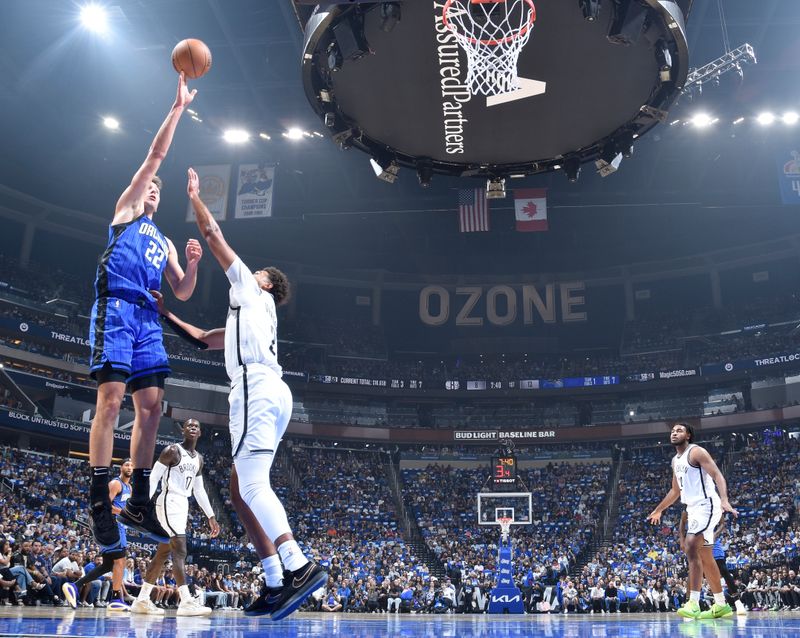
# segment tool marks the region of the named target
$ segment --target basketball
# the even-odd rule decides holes
[[[182,72],[190,79],[196,79],[201,77],[207,73],[211,66],[212,60],[211,52],[205,43],[198,39],[189,38],[181,41],[174,47],[172,54],[172,63],[177,72]]]

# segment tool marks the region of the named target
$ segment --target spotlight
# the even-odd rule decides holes
[[[118,130],[120,126],[120,122],[116,119],[112,117],[107,116],[103,118],[103,125],[107,128],[111,130]]]
[[[782,117],[782,121],[787,125],[793,125],[797,124],[800,119],[800,115],[796,112],[786,112]]]
[[[648,9],[635,0],[618,0],[614,6],[614,18],[607,37],[610,42],[626,46],[632,45],[637,43],[643,32],[648,13]]]
[[[690,121],[695,127],[700,128],[705,128],[711,125],[715,120],[711,116],[706,113],[697,113]]]
[[[671,53],[669,49],[663,42],[660,42],[656,47],[656,56],[659,67],[659,78],[662,83],[670,82],[672,79],[672,70],[673,66]]]
[[[776,118],[774,114],[770,112],[763,112],[758,115],[756,119],[759,124],[763,126],[768,126],[774,123]]]
[[[343,59],[338,47],[332,43],[328,51],[327,65],[330,72],[336,72],[340,70],[343,62]]]
[[[502,199],[506,197],[505,178],[499,177],[494,177],[487,180],[486,193],[486,199]]]
[[[387,33],[391,32],[400,21],[402,16],[400,2],[386,2],[381,5],[381,22],[380,27],[382,31]]]
[[[262,132],[260,134],[259,132],[259,137],[264,140],[268,140],[267,141],[271,140],[271,136],[266,133]]]
[[[95,4],[87,4],[82,7],[80,11],[80,19],[84,27],[88,30],[93,32],[102,34],[108,32],[108,16],[105,7]]]
[[[617,150],[616,144],[612,142],[608,142],[604,147],[599,158],[595,162],[598,173],[601,177],[606,177],[617,171],[623,158],[621,153]]]
[[[223,139],[227,142],[231,144],[240,144],[248,142],[250,138],[250,133],[242,129],[229,129],[223,132]]]
[[[631,131],[627,131],[618,137],[616,144],[617,148],[622,154],[625,159],[629,159],[633,156],[634,150],[633,144],[636,137]]]
[[[392,184],[396,181],[400,167],[396,159],[388,156],[378,156],[369,160],[377,178],[388,183]]]
[[[601,0],[579,0],[579,5],[586,21],[592,22],[598,19],[600,11]]]
[[[744,122],[745,118],[740,116],[736,119],[733,122],[734,125],[738,125]]]
[[[563,169],[570,183],[576,183],[579,178],[581,170],[580,161],[578,157],[572,157],[563,162]]]
[[[283,133],[283,136],[291,140],[296,141],[301,140],[304,136],[304,132],[301,128],[293,127]]]
[[[363,17],[353,11],[343,19],[338,22],[333,28],[333,32],[339,52],[343,60],[348,60],[355,61],[366,55],[370,52],[368,43],[364,33],[364,28]]]
[[[433,169],[431,161],[424,158],[417,163],[417,175],[420,186],[424,188],[430,187],[433,174]]]

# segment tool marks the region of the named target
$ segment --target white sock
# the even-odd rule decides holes
[[[183,585],[178,588],[180,600],[181,603],[188,602],[193,599],[193,598],[187,585]]]
[[[309,561],[302,552],[299,546],[295,540],[290,540],[281,544],[277,549],[284,566],[288,570],[293,572],[305,566]]]
[[[720,592],[720,593],[713,593],[715,604],[722,606],[726,605],[726,601],[724,593]]]
[[[150,600],[150,595],[154,585],[143,581],[140,591],[136,599],[144,601]]]
[[[690,600],[699,604],[700,600],[700,596],[701,592],[699,591],[691,591],[690,594]]]
[[[283,582],[283,570],[279,555],[275,554],[276,555],[269,556],[261,560],[262,567],[263,567],[266,585],[271,588],[277,588],[282,586]]]

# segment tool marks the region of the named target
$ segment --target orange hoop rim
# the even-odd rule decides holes
[[[497,46],[501,44],[505,44],[525,36],[533,27],[537,18],[536,8],[533,0],[521,0],[530,6],[531,12],[531,16],[528,22],[519,32],[510,35],[502,39],[487,39],[467,38],[471,43],[475,44],[479,43],[488,46]],[[443,8],[442,15],[442,21],[446,28],[455,34],[457,34],[455,27],[447,20],[448,11],[455,0],[447,0]],[[507,2],[507,0],[487,0],[487,3],[496,2]]]

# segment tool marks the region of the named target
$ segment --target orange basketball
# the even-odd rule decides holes
[[[176,45],[172,53],[172,63],[176,71],[184,73],[187,78],[192,79],[196,79],[201,77],[207,73],[211,66],[212,60],[211,52],[205,43],[198,39],[189,38],[183,40]]]

